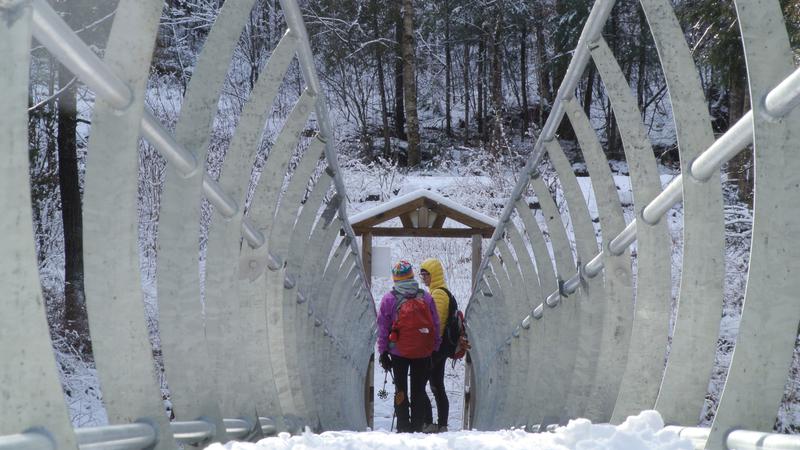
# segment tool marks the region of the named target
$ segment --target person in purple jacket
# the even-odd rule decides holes
[[[408,261],[400,260],[392,269],[394,285],[392,290],[384,295],[381,301],[377,320],[379,361],[382,368],[387,371],[392,370],[395,389],[394,405],[398,432],[421,432],[427,411],[432,407],[426,392],[427,375],[431,366],[431,354],[438,349],[441,341],[439,320],[432,297],[420,288],[414,277],[413,267]],[[410,370],[410,402],[408,394],[408,380]]]

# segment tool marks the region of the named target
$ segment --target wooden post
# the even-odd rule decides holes
[[[362,257],[363,265],[365,273],[365,280],[367,284],[367,288],[371,288],[372,266],[372,235],[369,233],[364,233],[362,236]]]
[[[472,236],[472,277],[471,281],[473,286],[475,286],[477,276],[481,261],[482,241],[482,237],[479,233]]]

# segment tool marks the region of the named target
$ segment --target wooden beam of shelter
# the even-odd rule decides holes
[[[441,204],[433,202],[429,200],[429,208],[434,211],[439,215],[442,215],[459,222],[472,228],[489,228],[491,225],[478,220],[461,212]]]
[[[475,235],[480,235],[486,238],[491,238],[495,228],[399,228],[377,227],[354,227],[354,231],[356,235],[370,234],[374,236],[399,237],[434,237],[457,238],[469,238]]]
[[[438,212],[437,213],[436,217],[431,227],[434,228],[442,228],[444,223],[447,218],[447,216]]]
[[[400,215],[400,219],[403,226],[403,227],[408,228],[414,228],[413,222],[410,216],[410,213],[407,213]]]
[[[412,212],[425,205],[425,198],[420,198],[388,210],[357,223],[353,223],[353,228],[362,228],[376,225],[396,217]]]

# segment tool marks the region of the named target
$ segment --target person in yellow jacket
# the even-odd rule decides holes
[[[446,432],[449,412],[449,404],[444,383],[444,372],[447,355],[438,350],[432,354],[432,368],[429,377],[430,386],[435,398],[438,418],[438,425],[432,423],[432,410],[429,410],[423,432]],[[445,281],[444,271],[440,259],[430,258],[421,263],[420,277],[423,283],[427,286],[434,301],[440,324],[440,336],[444,333],[449,311],[450,299]]]

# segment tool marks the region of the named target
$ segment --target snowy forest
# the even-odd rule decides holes
[[[428,188],[491,217],[498,217],[547,117],[593,2],[585,0],[301,0],[301,5],[336,134],[336,144],[348,191],[350,212],[356,213],[418,188]],[[99,425],[105,422],[99,384],[95,377],[83,282],[81,201],[94,94],[38,43],[32,42],[29,103],[30,170],[37,254],[49,325],[74,426]],[[747,77],[733,0],[672,0],[699,72],[715,133],[721,134],[751,109]],[[679,172],[677,144],[666,85],[645,16],[636,0],[619,0],[603,32],[633,90],[666,183]],[[700,425],[712,420],[734,344],[746,281],[752,221],[754,169],[751,147],[729,162],[721,171],[726,217],[726,286],[724,303],[716,361]],[[175,124],[198,55],[224,0],[165,0],[148,87],[147,106],[169,129]],[[219,176],[227,147],[247,97],[286,28],[278,0],[258,0],[234,54],[208,151],[206,167],[211,176]],[[155,364],[164,375],[160,356],[155,283],[160,190],[167,162],[144,140],[140,145],[139,226],[140,264]],[[591,62],[575,93],[597,131],[615,175],[624,180],[628,170],[615,118],[599,77]],[[375,245],[391,246],[393,258],[405,257],[418,263],[435,251],[446,264],[449,283],[464,309],[470,295],[470,245],[446,240],[422,244],[413,239],[381,239]],[[115,1],[47,0],[100,56],[115,13]],[[290,67],[268,123],[259,156],[263,164],[279,125],[304,87],[297,62]],[[796,350],[775,430],[786,433],[800,433],[800,351]],[[677,295],[682,255],[682,210],[679,204],[668,214],[672,240],[673,304]],[[780,0],[798,63],[800,59],[800,0]],[[587,174],[572,129],[563,124],[557,135],[579,177]],[[539,168],[558,201],[560,189],[546,157]],[[618,187],[629,221],[633,211],[630,186],[621,181]],[[447,373],[454,393],[458,393],[463,363]],[[389,280],[375,280],[372,292],[377,299],[389,286]],[[167,410],[169,406],[168,379],[161,380]],[[212,208],[205,204],[203,223],[208,224]],[[73,15],[78,3],[90,14]],[[203,254],[206,242],[200,237],[199,250]],[[376,372],[376,386],[384,376]],[[376,424],[380,408],[376,399]]]

